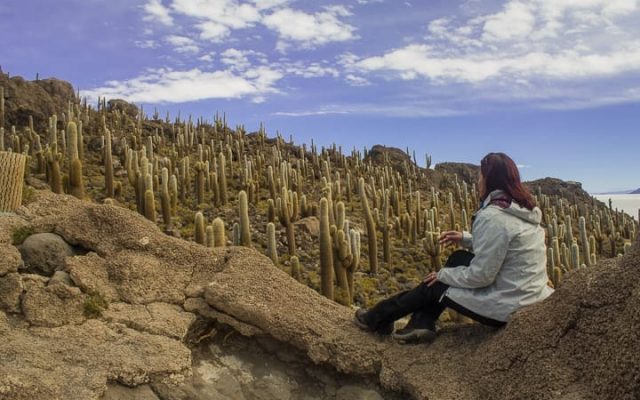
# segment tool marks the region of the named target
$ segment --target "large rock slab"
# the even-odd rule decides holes
[[[137,330],[157,335],[173,338],[182,341],[185,337],[191,324],[195,321],[195,315],[184,311],[181,307],[175,305],[163,303],[153,303],[145,305],[121,303],[112,303],[103,315],[106,320],[120,323]]]
[[[113,381],[129,386],[137,386],[148,382],[152,379],[168,383],[179,383],[190,373],[191,355],[189,349],[177,341],[165,337],[143,333],[115,324],[110,325],[97,320],[88,320],[84,324],[50,328],[14,329],[5,334],[0,342],[0,353],[2,357],[0,363],[0,398],[16,400],[53,399],[72,399],[83,400],[98,399],[104,394],[107,381]]]

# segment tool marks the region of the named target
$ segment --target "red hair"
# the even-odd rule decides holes
[[[535,200],[526,187],[522,184],[518,168],[515,163],[510,157],[503,153],[489,153],[481,160],[481,171],[486,188],[485,197],[494,190],[502,190],[521,206],[531,210],[536,206]]]

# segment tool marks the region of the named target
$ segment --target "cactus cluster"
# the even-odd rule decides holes
[[[384,280],[402,276],[391,287],[414,284],[428,271],[438,270],[452,249],[443,247],[437,240],[442,230],[471,230],[470,217],[479,201],[475,185],[452,174],[440,173],[438,180],[432,180],[431,155],[426,156],[426,170],[417,166],[415,153],[409,153],[400,163],[391,159],[388,152],[374,162],[371,151],[354,149],[348,154],[336,145],[321,149],[313,143],[296,145],[279,135],[269,139],[263,125],[254,134],[247,134],[244,126],[228,127],[226,115],[216,115],[212,123],[199,119],[147,117],[142,109],[133,117],[117,110],[110,110],[103,98],[96,109],[78,100],[70,102],[64,114],[50,116],[46,132],[36,132],[32,118],[25,128],[5,127],[3,97],[0,87],[0,149],[25,154],[29,167],[25,173],[40,176],[57,193],[68,193],[80,198],[109,199],[109,203],[130,206],[172,235],[179,235],[210,247],[226,246],[227,226],[232,244],[261,249],[280,269],[290,267],[291,275],[343,304],[369,301],[368,295],[389,286]],[[549,196],[538,190],[535,196],[543,212],[547,236],[548,274],[554,285],[559,285],[564,274],[573,269],[591,266],[600,258],[622,255],[638,231],[637,221],[625,214],[597,202],[585,203],[557,195]],[[315,220],[319,226],[318,239],[296,228],[303,219]],[[280,237],[287,250],[277,254]],[[97,138],[100,145],[92,148]]]

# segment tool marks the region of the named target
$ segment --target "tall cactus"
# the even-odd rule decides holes
[[[215,218],[212,224],[213,228],[214,238],[214,247],[226,247],[226,239],[224,221],[220,218]]]
[[[239,196],[239,208],[240,230],[240,245],[247,247],[251,247],[251,230],[249,218],[248,205],[247,193],[244,191],[240,191]]]
[[[288,251],[291,256],[296,255],[295,231],[295,227],[293,220],[295,217],[295,203],[289,200],[294,195],[283,186],[279,212],[279,218],[284,227],[286,228],[287,232]]]
[[[110,198],[113,198],[115,194],[114,187],[114,182],[112,154],[112,138],[110,130],[106,128],[105,133],[104,160],[105,176],[105,195]]]
[[[321,294],[330,299],[333,300],[334,296],[333,279],[334,272],[333,261],[333,251],[329,218],[329,205],[326,198],[322,198],[320,201],[320,253],[321,285]]]
[[[72,195],[79,199],[84,199],[84,188],[82,176],[83,175],[82,168],[83,168],[82,163],[79,158],[78,149],[78,133],[76,124],[73,122],[69,122],[67,126],[67,135],[70,141],[68,145],[70,153],[69,185],[69,187],[71,196]]]
[[[292,256],[290,260],[291,266],[291,276],[295,279],[300,282],[302,277],[301,276],[301,268],[299,260],[297,256]]]
[[[26,160],[26,156],[22,154],[11,152],[0,152],[0,212],[11,212],[18,208],[22,202],[23,185]]]
[[[369,205],[366,193],[364,177],[359,179],[359,194],[361,199],[364,216],[367,225],[368,247],[370,271],[373,275],[377,273],[377,240],[375,223]]]
[[[144,199],[144,217],[155,223],[156,221],[156,211],[152,176],[148,173],[145,178]]]
[[[426,251],[431,257],[431,266],[436,272],[442,268],[442,262],[440,256],[442,252],[442,246],[439,242],[440,231],[436,231],[434,232],[427,232],[426,236],[423,240],[423,245]]]
[[[205,228],[206,224],[204,218],[203,212],[197,212],[195,215],[194,227],[195,235],[195,240],[197,244],[206,245],[206,232]]]
[[[340,229],[336,229],[334,236],[334,252],[333,256],[334,268],[338,289],[336,300],[343,305],[351,305],[352,297],[350,290],[347,271],[351,266],[353,259],[351,252],[351,246],[349,245],[348,238],[345,234],[344,230]]]
[[[161,204],[161,208],[163,219],[164,224],[167,231],[172,229],[172,219],[171,200],[169,192],[169,176],[167,168],[162,168],[161,173],[161,187],[160,194]]]
[[[586,228],[586,221],[583,215],[579,219],[579,226],[581,243],[583,251],[584,262],[588,267],[592,267],[591,247]]]
[[[279,263],[277,250],[276,231],[274,223],[269,222],[267,225],[267,255],[273,262],[276,267]]]
[[[226,169],[226,159],[223,153],[224,152],[220,152],[218,158],[218,188],[220,192],[220,205],[226,205],[228,200],[227,190]]]

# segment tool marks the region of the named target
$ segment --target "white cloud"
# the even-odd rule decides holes
[[[210,99],[263,98],[267,94],[279,92],[274,85],[283,77],[281,73],[266,66],[260,66],[238,74],[230,70],[204,71],[197,68],[183,71],[176,71],[169,69],[159,69],[149,70],[145,74],[129,80],[108,82],[102,87],[83,92],[82,95],[94,100],[99,96],[105,96],[109,98],[121,98],[131,102],[148,103],[177,103]]]
[[[283,66],[284,71],[289,74],[300,76],[304,78],[313,78],[329,76],[336,78],[340,75],[339,70],[334,67],[325,65],[321,63],[313,62],[309,64],[306,64],[300,61],[292,63],[288,63]]]
[[[311,111],[288,112],[277,112],[273,115],[279,116],[298,117],[313,116],[317,116],[335,114],[349,114],[348,112],[344,111],[332,110],[334,111],[328,110],[309,110]]]
[[[536,21],[531,5],[520,1],[512,1],[506,4],[504,10],[488,17],[484,25],[483,39],[491,41],[496,41],[523,38],[530,34],[533,30],[535,21]]]
[[[147,40],[140,40],[134,41],[134,45],[139,48],[156,48],[160,45],[154,40],[149,39]]]
[[[340,61],[347,73],[368,78],[381,75],[384,79],[423,80],[428,87],[449,87],[453,90],[460,90],[460,83],[476,91],[468,94],[476,98],[492,97],[499,92],[503,100],[519,100],[534,99],[543,107],[546,100],[556,108],[564,105],[595,104],[595,100],[585,101],[584,96],[605,98],[611,101],[637,98],[632,94],[620,95],[630,81],[621,77],[640,76],[640,1],[634,0],[507,0],[497,12],[486,14],[475,14],[465,19],[443,18],[432,20],[427,27],[428,34],[423,41],[417,41],[375,56],[360,58],[351,54],[343,55]]]
[[[164,25],[171,26],[173,25],[173,18],[170,16],[168,8],[167,8],[162,4],[161,0],[149,0],[143,7],[145,14],[144,20],[149,21],[157,21]]]
[[[389,117],[412,118],[446,117],[460,115],[463,113],[453,109],[440,106],[431,101],[422,101],[409,104],[390,104],[368,103],[336,104],[324,106],[316,109],[293,111],[282,111],[274,113],[274,115],[292,117],[300,117],[320,115],[339,114],[366,115],[375,116],[384,115]]]
[[[226,65],[233,69],[241,71],[248,69],[252,65],[248,57],[258,54],[257,52],[250,50],[240,50],[233,48],[231,48],[226,50],[221,53],[221,62]]]
[[[201,61],[210,63],[214,61],[215,52],[212,52],[210,53],[209,53],[199,57],[198,59]]]
[[[176,35],[171,35],[166,37],[167,42],[174,46],[174,50],[181,53],[195,53],[199,52],[199,48],[195,41],[189,37]]]
[[[345,78],[348,84],[352,86],[367,86],[372,85],[370,81],[363,77],[352,74],[346,74]]]
[[[235,0],[173,0],[171,6],[172,12],[196,19],[198,21],[195,25],[200,31],[200,39],[217,42],[221,41],[229,35],[232,30],[249,28],[259,22],[261,17],[260,10],[255,4],[249,3],[241,3]],[[274,4],[279,2],[271,0],[267,3]]]
[[[355,27],[340,20],[340,17],[346,17],[351,15],[350,11],[343,6],[325,7],[324,11],[312,14],[289,8],[280,9],[263,18],[263,22],[268,28],[277,32],[282,43],[277,49],[286,50],[289,41],[306,48],[310,48],[332,42],[338,42],[356,39],[355,31]]]

